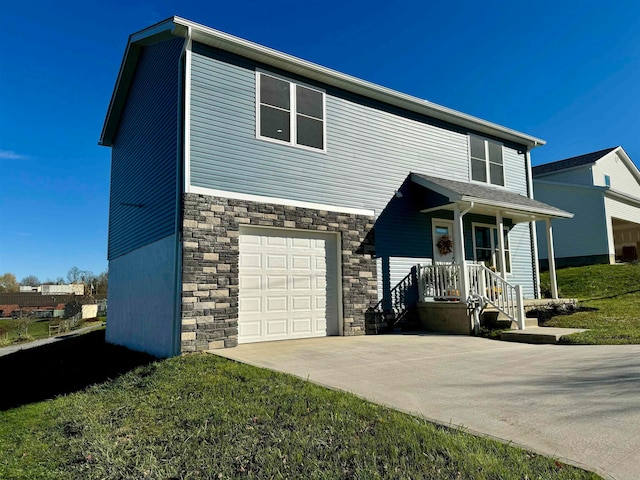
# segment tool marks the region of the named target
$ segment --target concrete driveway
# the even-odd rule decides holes
[[[462,426],[472,432],[486,434],[519,444],[542,453],[564,459],[618,479],[640,479],[640,346],[569,346],[517,344],[463,336],[415,334],[350,337],[332,337],[241,345],[236,348],[217,350],[212,353],[253,365],[286,372],[323,385],[351,392],[371,400],[442,423]]]

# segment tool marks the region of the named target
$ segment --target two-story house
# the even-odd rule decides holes
[[[244,342],[365,333],[365,312],[383,299],[383,308],[391,308],[396,286],[417,263],[425,265],[419,279],[421,300],[456,299],[463,304],[472,292],[499,292],[505,299],[507,285],[515,285],[522,296],[534,298],[539,291],[534,220],[571,216],[564,211],[533,200],[529,152],[543,140],[331,70],[175,16],[130,36],[99,143],[112,148],[109,230],[109,317],[106,340],[162,356],[235,345]]]
[[[533,179],[536,198],[571,211],[575,214],[574,219],[554,221],[555,258],[557,266],[575,266],[599,263],[614,263],[621,260],[637,260],[640,252],[640,171],[622,147],[618,146],[533,167]],[[540,261],[543,268],[547,268],[549,264],[546,248],[547,240],[543,230],[539,230]]]

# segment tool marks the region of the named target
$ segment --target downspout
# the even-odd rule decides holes
[[[187,32],[179,61],[178,96],[178,119],[177,128],[178,146],[176,172],[176,205],[175,234],[176,238],[175,261],[175,295],[173,341],[173,355],[181,355],[182,314],[182,249],[183,233],[182,229],[183,207],[183,194],[188,191],[187,180],[187,172],[190,152],[188,143],[190,139],[189,131],[190,113],[190,73],[192,34],[191,27],[187,27]]]
[[[532,247],[532,257],[534,280],[534,288],[535,298],[540,299],[541,297],[539,264],[537,238],[536,225],[535,221],[529,222],[530,228],[530,239]],[[530,199],[534,199],[531,162],[529,149],[527,149],[525,153],[525,165],[527,177],[527,192]],[[534,147],[538,145],[535,143]]]

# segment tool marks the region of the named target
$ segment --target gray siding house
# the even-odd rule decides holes
[[[637,260],[640,252],[640,172],[622,147],[618,146],[534,167],[533,171],[534,189],[536,198],[568,210],[575,214],[573,219],[554,220],[553,235],[555,247],[556,266],[573,266],[621,261]],[[547,239],[543,231],[538,231],[538,244],[540,248],[540,261],[543,268],[548,268]]]
[[[390,311],[397,307],[399,288],[410,276],[422,302],[456,298],[463,304],[471,293],[502,292],[515,285],[521,297],[535,298],[539,293],[534,220],[571,216],[564,211],[533,200],[529,151],[545,141],[314,64],[175,16],[130,36],[99,143],[112,148],[109,232],[109,318],[106,340],[160,356],[233,346],[237,343],[333,335],[364,335],[366,311]],[[487,282],[504,282],[504,286],[489,288]]]

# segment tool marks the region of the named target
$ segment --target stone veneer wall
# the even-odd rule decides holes
[[[377,303],[377,286],[373,224],[373,217],[316,210],[282,205],[268,204],[188,193],[183,196],[182,311],[181,349],[182,353],[237,346],[238,334],[239,227],[246,225],[289,228],[323,232],[339,232],[341,240],[343,335],[365,334],[365,310]]]

